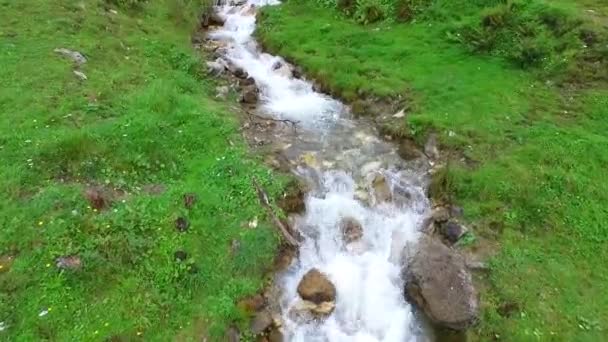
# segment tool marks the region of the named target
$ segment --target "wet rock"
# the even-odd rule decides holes
[[[437,136],[434,134],[430,134],[426,143],[424,147],[424,152],[425,154],[429,159],[436,160],[439,158],[439,151],[438,147]]]
[[[360,170],[361,175],[365,176],[366,175],[374,171],[378,171],[382,166],[382,162],[378,161],[371,161],[373,162],[369,162],[363,165]]]
[[[246,77],[248,78],[240,79],[238,81],[239,86],[244,87],[255,85],[255,79],[251,77]]]
[[[183,232],[187,231],[189,227],[189,223],[187,219],[183,217],[178,217],[175,222],[175,226],[176,228],[179,232]]]
[[[291,184],[278,203],[280,208],[287,213],[300,213],[304,212],[305,208],[305,193],[300,184],[296,183]]]
[[[56,259],[56,267],[60,269],[67,270],[72,270],[72,271],[81,269],[82,265],[82,262],[79,256],[73,255],[71,256],[63,256]]]
[[[316,320],[324,319],[325,318],[332,314],[335,308],[335,302],[331,301],[318,303],[314,303],[310,301],[305,300],[301,300],[294,305],[290,310],[288,314],[292,320],[299,322],[306,323]]]
[[[81,53],[80,52],[67,49],[63,48],[58,48],[53,51],[65,57],[71,59],[75,64],[80,65],[85,64],[87,61],[86,57]]]
[[[280,75],[285,77],[290,78],[293,76],[292,69],[288,64],[279,62],[276,62],[273,66],[273,70]]]
[[[290,247],[286,246],[282,246],[274,261],[274,265],[275,269],[279,271],[285,269],[290,266],[297,253],[296,250]]]
[[[242,103],[253,104],[257,103],[259,90],[258,90],[257,86],[253,85],[243,87],[243,93],[242,91],[241,101]]]
[[[383,174],[376,173],[371,183],[375,199],[377,203],[388,202],[392,201],[392,195],[389,184],[386,178]]]
[[[405,291],[407,296],[422,309],[433,322],[440,326],[456,330],[465,330],[477,322],[479,315],[479,304],[476,290],[473,285],[472,278],[466,266],[464,258],[459,254],[442,243],[430,237],[426,236],[419,241],[417,246],[404,249],[405,256],[404,275],[406,283]]]
[[[398,147],[398,153],[403,159],[407,161],[420,158],[423,154],[422,153],[414,141],[410,139],[403,139],[400,143]]]
[[[439,223],[443,223],[449,220],[450,216],[449,210],[447,208],[443,207],[437,207],[432,210],[431,217],[433,221]]]
[[[336,292],[335,286],[329,280],[326,275],[325,275],[318,270],[313,268],[304,275],[297,288],[298,293],[302,299],[318,304],[325,302],[331,302],[335,300]]]
[[[340,223],[340,227],[343,239],[346,244],[348,244],[352,242],[357,241],[361,239],[363,235],[363,228],[361,224],[355,219],[351,217],[347,217],[342,219]]]
[[[269,342],[282,342],[284,341],[284,337],[281,331],[277,329],[273,329],[268,335],[268,338]]]
[[[217,13],[214,12],[209,15],[208,24],[210,25],[219,26],[223,26],[225,22],[225,21],[223,17]]]
[[[174,257],[176,261],[183,261],[187,260],[188,256],[188,255],[185,251],[179,250],[174,253]]]
[[[109,195],[100,187],[88,187],[85,191],[85,197],[89,203],[92,209],[100,210],[104,209],[108,207],[110,203]]]
[[[207,61],[206,63],[208,71],[213,75],[218,76],[216,75],[221,75],[226,69],[226,68],[225,64],[220,61],[222,60],[218,58],[217,60],[213,61]]]
[[[187,193],[183,195],[183,202],[186,209],[192,209],[196,203],[197,199],[197,195],[194,193]]]
[[[261,333],[265,331],[270,328],[273,323],[272,315],[268,311],[264,310],[264,311],[257,312],[251,322],[250,327],[252,333],[256,335]]]
[[[455,243],[469,230],[458,222],[452,220],[441,225],[440,234],[451,243]]]

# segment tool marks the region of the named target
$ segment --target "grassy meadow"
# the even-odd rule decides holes
[[[266,223],[250,179],[255,176],[273,196],[281,193],[285,180],[262,166],[258,159],[248,154],[231,107],[215,99],[215,82],[207,76],[199,53],[191,48],[190,37],[202,8],[198,1],[143,1],[0,0],[0,231],[0,341],[198,341],[205,336],[217,341],[231,322],[244,322],[245,314],[236,309],[235,302],[260,290],[279,241],[272,227]],[[80,66],[54,50],[60,47],[81,52],[88,60]],[[247,223],[258,220],[257,228],[249,228]]]
[[[477,236],[477,242],[466,248],[484,250],[491,246],[490,272],[482,277],[482,321],[469,333],[472,340],[527,341],[603,341],[608,334],[608,226],[608,177],[608,92],[607,79],[608,48],[601,1],[565,2],[408,0],[392,2],[394,6],[386,10],[387,1],[288,1],[281,5],[263,9],[257,36],[270,51],[287,57],[334,94],[352,102],[362,95],[384,98],[406,97],[408,108],[406,118],[392,129],[422,142],[430,131],[439,134],[443,152],[453,157],[449,165],[447,189],[456,203],[463,206],[466,218]],[[392,13],[404,3],[410,6],[407,15],[374,17],[376,12],[360,9],[371,2],[382,13]],[[590,20],[586,9],[594,5],[596,20]],[[360,20],[356,13],[363,13],[374,20]]]

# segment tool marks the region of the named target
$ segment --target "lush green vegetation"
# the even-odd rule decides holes
[[[230,108],[214,100],[215,84],[205,75],[200,59],[190,45],[190,36],[201,4],[194,1],[143,1],[0,0],[0,192],[0,311],[1,341],[44,341],[131,340],[139,336],[149,341],[198,340],[205,335],[219,337],[228,324],[244,317],[235,307],[236,300],[259,290],[278,242],[273,230],[264,221],[250,180],[254,175],[272,195],[280,192],[284,183],[247,154]],[[80,51],[89,60],[80,67],[54,49],[65,48]],[[60,270],[55,264],[61,256],[73,256],[66,263],[74,269]],[[197,199],[188,210],[182,196],[193,192]],[[257,217],[261,223],[253,229],[246,224]],[[73,73],[75,69],[85,74],[86,80]]]
[[[353,3],[338,2],[339,11],[310,1],[289,1],[282,5],[264,9],[258,36],[267,48],[294,61],[332,92],[348,100],[356,100],[361,94],[392,99],[402,94],[408,99],[409,111],[404,121],[392,128],[396,133],[413,136],[422,141],[427,133],[434,131],[440,135],[442,149],[453,157],[448,173],[450,189],[456,202],[464,206],[467,219],[473,224],[480,241],[488,241],[499,246],[483,289],[483,320],[472,333],[478,340],[531,341],[601,341],[608,331],[608,247],[608,227],[608,180],[604,175],[608,165],[608,89],[604,70],[588,69],[606,65],[605,31],[576,7],[527,2],[477,1],[405,1],[417,6],[405,23],[398,23],[394,17],[363,26],[342,11]],[[513,53],[526,44],[518,35],[519,25],[531,26],[534,36],[547,48],[538,63],[519,63]],[[476,49],[475,36],[464,32],[494,30],[494,43],[487,49]],[[484,28],[484,18],[493,18],[496,10],[508,10],[508,19],[494,28]],[[576,45],[585,39],[586,29],[602,39],[597,46],[588,50]],[[542,13],[555,14],[565,25],[542,21]],[[551,66],[563,57],[569,57],[558,69]],[[468,248],[479,249],[487,248],[480,242]],[[588,53],[598,54],[588,59]]]

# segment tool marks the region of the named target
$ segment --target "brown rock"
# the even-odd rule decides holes
[[[440,326],[456,330],[465,330],[477,322],[479,315],[479,306],[478,297],[464,259],[460,254],[433,238],[424,236],[412,250],[410,245],[405,251],[406,256],[404,270],[404,276],[406,283],[406,295],[421,308],[433,322]]]
[[[375,198],[377,203],[388,202],[392,201],[392,195],[389,184],[384,175],[377,173],[374,177],[372,181],[372,186],[374,193]]]
[[[277,329],[274,329],[269,333],[268,338],[269,342],[282,342],[284,341],[284,337],[281,331]]]
[[[351,217],[347,217],[342,219],[340,223],[340,227],[343,239],[346,244],[356,241],[362,238],[363,234],[363,227],[358,221]]]
[[[335,286],[329,280],[326,275],[325,275],[318,270],[314,268],[304,275],[297,288],[298,293],[302,299],[318,304],[322,302],[330,302],[335,301],[336,293]]]
[[[257,294],[250,297],[244,299],[239,302],[237,306],[242,310],[248,312],[255,312],[261,310],[266,305],[264,297],[260,294]]]
[[[398,148],[398,152],[401,157],[406,160],[411,160],[420,158],[423,154],[419,148],[413,140],[409,139],[405,139],[400,142]]]
[[[305,209],[305,193],[302,188],[299,184],[295,183],[296,184],[291,184],[287,190],[279,201],[278,205],[282,209],[287,213],[302,213]]]

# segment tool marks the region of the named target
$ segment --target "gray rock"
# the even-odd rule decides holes
[[[273,324],[273,320],[272,316],[268,311],[264,310],[256,313],[250,325],[251,332],[256,335],[260,334],[268,329]]]
[[[74,62],[79,65],[85,64],[87,61],[86,57],[82,54],[80,52],[67,49],[63,48],[58,48],[53,51],[61,55],[70,59]]]
[[[440,326],[456,330],[465,330],[477,322],[479,315],[479,303],[477,293],[474,287],[471,276],[463,257],[455,251],[442,243],[428,236],[423,236],[415,247],[410,246],[404,250],[405,260],[403,274],[406,282],[405,291],[408,297],[422,309],[433,322]]]
[[[257,86],[253,85],[245,87],[244,86],[241,98],[241,102],[250,104],[254,104],[257,103],[259,90],[258,90]]]
[[[450,214],[448,209],[444,207],[437,207],[432,210],[431,217],[432,218],[434,222],[441,223],[448,221],[450,217]]]
[[[230,88],[227,86],[220,86],[216,87],[216,98],[218,98],[225,99],[230,91]]]
[[[83,72],[76,70],[73,71],[73,72],[77,77],[78,78],[82,81],[86,81],[88,78]]]
[[[207,61],[206,64],[208,69],[211,74],[215,75],[219,75],[223,73],[226,69],[226,67],[222,60],[218,58],[217,60],[213,61]]]
[[[440,233],[451,243],[456,243],[468,230],[466,227],[455,221],[451,220],[441,225]]]
[[[313,268],[303,276],[297,288],[298,293],[302,299],[318,304],[325,302],[330,302],[335,301],[336,293],[335,287],[327,277],[327,276],[318,270]]]
[[[424,152],[429,159],[435,160],[439,158],[439,151],[437,145],[438,145],[437,138],[435,134],[430,134],[430,135],[424,147]]]
[[[63,256],[56,259],[56,267],[60,269],[67,270],[78,270],[82,268],[82,262],[79,256],[73,255],[71,256]]]

